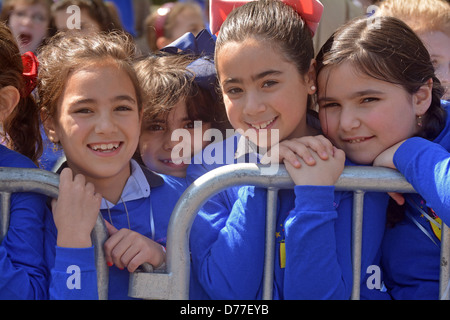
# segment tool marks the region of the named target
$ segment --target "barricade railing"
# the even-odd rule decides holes
[[[273,236],[275,231],[277,194],[279,189],[292,189],[294,185],[283,165],[275,172],[254,164],[236,164],[221,167],[206,173],[187,188],[177,203],[170,219],[167,235],[167,248],[166,271],[150,272],[148,268],[130,274],[129,296],[144,299],[189,299],[189,282],[190,262],[189,239],[191,226],[198,212],[204,203],[215,194],[233,186],[252,185],[268,188],[267,200],[265,258],[263,286],[263,299],[272,299],[275,242]],[[368,167],[346,167],[336,185],[337,190],[353,192],[352,251],[353,277],[352,299],[359,299],[361,274],[361,251],[364,193],[369,192],[389,192],[414,193],[415,191],[399,172],[391,169]],[[9,226],[10,194],[17,192],[32,192],[41,193],[54,198],[58,197],[59,176],[54,173],[38,169],[0,168],[0,192],[1,198],[0,233],[0,244],[6,234]],[[100,214],[92,234],[92,240],[96,250],[96,261],[99,298],[105,300],[108,296],[109,272],[104,255],[103,244],[109,236]],[[450,248],[450,232],[448,227],[443,223],[441,235],[441,250],[439,295],[441,299],[449,299],[448,295]]]
[[[136,272],[130,276],[129,295],[136,298],[151,299],[189,299],[189,282],[190,262],[189,239],[191,226],[199,210],[205,202],[215,194],[233,186],[244,185],[252,185],[267,188],[266,238],[264,275],[263,284],[263,299],[272,299],[275,244],[274,240],[276,215],[276,202],[278,190],[294,188],[294,184],[284,167],[280,166],[276,172],[272,172],[265,167],[253,164],[235,164],[221,167],[213,170],[198,178],[192,185],[187,188],[177,203],[170,220],[167,235],[167,242],[166,271],[162,273],[154,273]],[[353,191],[352,250],[353,278],[352,299],[360,299],[361,263],[362,233],[364,193],[369,192],[389,192],[412,193],[416,192],[398,171],[386,168],[364,167],[346,167],[336,185],[336,190]],[[441,299],[449,299],[445,293],[449,278],[450,236],[449,227],[442,225],[441,248],[440,279],[439,295]]]
[[[0,227],[0,244],[8,232],[10,217],[10,201],[12,193],[21,192],[33,192],[43,194],[49,197],[57,198],[59,191],[59,175],[42,169],[33,169],[0,167],[0,196],[1,204]],[[108,234],[100,213],[91,236],[93,244],[95,247],[97,275],[97,280],[99,295],[99,299],[106,300],[108,297],[108,291],[109,271],[104,254],[103,248],[103,244],[108,237]]]

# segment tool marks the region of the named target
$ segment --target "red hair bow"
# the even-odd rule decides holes
[[[323,6],[321,2],[317,0],[280,0],[289,6],[293,7],[306,23],[313,36],[317,28],[323,12]],[[222,24],[228,15],[233,9],[253,0],[210,0],[210,26],[212,34],[217,34]]]
[[[38,68],[39,64],[38,60],[34,54],[30,51],[25,53],[21,56],[22,60],[23,68],[23,76],[25,83],[24,98],[31,94],[31,92],[35,89],[37,82]]]

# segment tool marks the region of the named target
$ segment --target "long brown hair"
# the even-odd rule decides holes
[[[18,104],[4,122],[2,135],[6,145],[11,149],[20,153],[30,158],[36,164],[38,164],[38,160],[42,153],[42,139],[40,134],[39,125],[38,107],[32,95],[28,94],[23,76],[23,68],[21,56],[16,42],[10,30],[4,23],[0,23],[0,88],[11,86],[15,87],[19,92],[21,96]]]
[[[444,89],[435,74],[429,53],[419,37],[401,20],[391,17],[377,17],[377,26],[373,25],[370,19],[358,18],[344,25],[335,32],[322,47],[316,58],[318,75],[326,67],[340,64],[347,61],[352,63],[354,67],[369,76],[379,80],[402,86],[410,94],[415,94],[429,79],[433,79],[432,100],[430,107],[422,118],[423,125],[417,135],[431,140],[437,137],[445,125],[446,113],[441,104]]]
[[[369,76],[379,80],[402,86],[410,94],[414,94],[432,78],[433,83],[431,104],[422,119],[422,127],[417,135],[430,140],[437,137],[444,127],[447,115],[441,104],[440,100],[444,93],[444,89],[435,74],[430,55],[420,39],[407,25],[397,18],[389,17],[377,17],[376,25],[366,18],[359,18],[344,25],[336,31],[322,47],[316,58],[318,75],[325,67],[335,66],[347,61],[351,62],[354,67]],[[406,206],[399,206],[391,198],[387,210],[387,217],[388,225],[392,226],[403,219]]]

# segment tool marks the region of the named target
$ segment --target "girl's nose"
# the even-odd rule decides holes
[[[361,124],[361,122],[358,116],[354,110],[347,109],[342,107],[340,117],[340,127],[345,131],[350,131],[354,129],[359,127]]]
[[[260,94],[256,93],[248,93],[243,110],[244,114],[249,115],[256,115],[266,110],[266,105],[264,100],[262,99]]]
[[[116,121],[117,121],[112,115],[108,114],[103,114],[98,117],[96,127],[96,133],[107,134],[112,133],[117,131],[117,125]]]

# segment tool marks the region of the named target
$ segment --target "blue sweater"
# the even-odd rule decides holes
[[[275,236],[276,246],[274,284],[274,299],[348,299],[351,293],[352,283],[351,240],[352,192],[335,192],[334,186],[297,186],[292,190],[280,190],[277,205],[277,223]],[[261,299],[262,289],[265,231],[266,189],[250,186],[227,189],[211,198],[199,212],[193,224],[190,239],[192,261],[190,295],[192,299]],[[388,196],[383,193],[368,193],[365,197],[363,235],[361,297],[384,299],[388,296],[376,289],[370,290],[366,286],[367,277],[371,275],[366,273],[367,268],[372,265],[379,266],[379,251],[385,224],[385,213]],[[188,177],[192,180],[218,165],[192,164],[188,169]],[[224,141],[223,146],[225,151],[228,141]]]
[[[122,194],[122,198],[125,202],[129,215],[131,229],[165,246],[166,242],[167,229],[171,214],[176,203],[186,187],[185,180],[169,176],[155,174],[139,166],[136,162],[132,161],[132,174],[127,183]],[[94,248],[64,248],[56,246],[56,238],[57,232],[52,217],[48,216],[46,223],[47,230],[46,245],[48,265],[53,266],[51,272],[50,299],[98,299],[97,278],[96,274]],[[113,266],[109,268],[109,283],[108,298],[112,300],[121,299],[128,299],[128,289],[129,273],[126,269],[121,270]],[[117,229],[128,228],[127,216],[123,204],[120,200],[116,205],[109,204],[112,222]],[[81,289],[77,289],[67,286],[66,282],[72,274],[68,268],[74,264],[80,268]],[[103,199],[101,209],[102,217],[110,223],[107,207]],[[152,207],[155,230],[153,238],[151,229],[150,205]]]
[[[394,299],[438,299],[439,293],[440,239],[440,233],[432,228],[432,223],[416,209],[415,204],[422,208],[425,212],[436,219],[440,219],[446,224],[450,226],[450,117],[447,113],[447,119],[445,128],[433,142],[417,137],[409,139],[398,149],[394,156],[394,164],[398,169],[412,185],[419,194],[404,195],[412,202],[405,207],[408,216],[391,228],[387,228],[382,247],[382,261],[386,277],[385,283]],[[444,108],[449,111],[450,103],[442,101]],[[419,223],[425,230],[425,234],[414,222]]]
[[[33,193],[14,193],[11,197],[11,211],[10,226],[8,232],[0,247],[0,299],[16,300],[19,299],[47,299],[48,277],[47,269],[44,259],[43,245],[44,241],[44,217],[47,210],[46,201],[46,196]],[[32,161],[24,156],[8,149],[0,144],[0,166],[5,167],[36,168]]]

